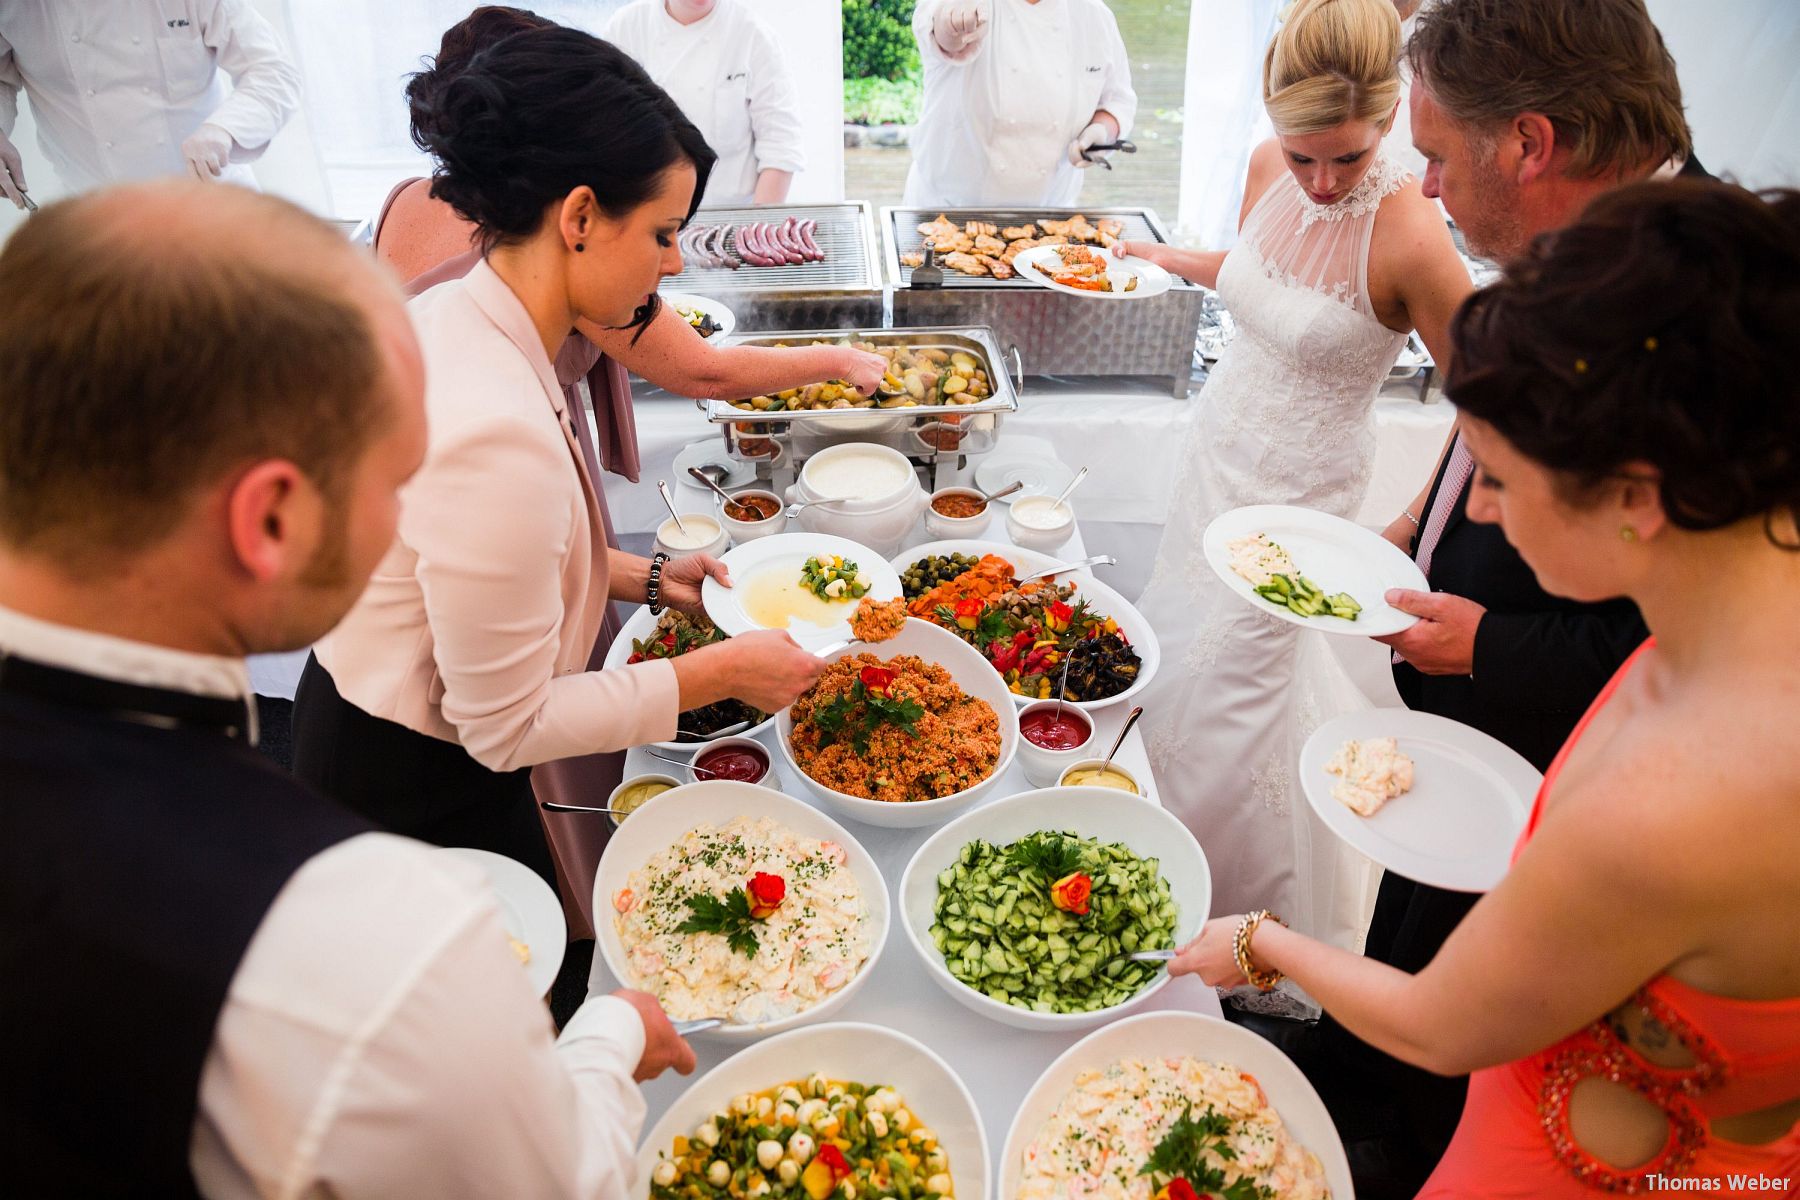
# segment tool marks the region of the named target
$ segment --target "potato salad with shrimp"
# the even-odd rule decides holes
[[[870,913],[841,845],[795,834],[770,818],[739,817],[721,826],[701,824],[635,871],[613,898],[614,924],[636,979],[630,983],[656,995],[672,1019],[717,1016],[745,1024],[775,1021],[803,1012],[845,986],[866,961],[871,949]]]
[[[1185,1057],[1126,1060],[1080,1074],[1025,1151],[1021,1181],[1015,1200],[1125,1200],[1216,1195],[1273,1200],[1325,1200],[1330,1194],[1319,1158],[1293,1138],[1253,1077],[1233,1066]]]

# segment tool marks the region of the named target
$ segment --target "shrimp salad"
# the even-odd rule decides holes
[[[1184,1057],[1149,1060],[1127,1059],[1079,1075],[1034,1139],[1025,1147],[1021,1183],[1015,1200],[1149,1200],[1167,1180],[1144,1170],[1170,1130],[1178,1121],[1203,1115],[1226,1131],[1202,1142],[1196,1169],[1227,1185],[1247,1175],[1256,1193],[1291,1200],[1323,1200],[1330,1195],[1320,1160],[1291,1137],[1254,1078],[1229,1065]]]
[[[672,1019],[718,1016],[746,1024],[780,1020],[806,1010],[845,986],[870,956],[871,915],[841,845],[793,833],[770,818],[744,816],[720,826],[700,824],[635,871],[613,898],[614,924],[639,987],[656,995]],[[783,880],[784,891],[772,909],[740,922],[754,937],[687,931],[700,907],[772,878]]]

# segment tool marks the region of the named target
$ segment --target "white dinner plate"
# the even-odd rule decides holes
[[[1412,558],[1378,534],[1343,518],[1297,506],[1257,505],[1234,509],[1215,518],[1203,533],[1203,555],[1225,584],[1260,611],[1301,626],[1337,634],[1366,637],[1392,635],[1413,626],[1418,618],[1387,605],[1384,596],[1390,588],[1429,591],[1429,583]],[[1324,615],[1306,618],[1263,597],[1231,568],[1228,542],[1262,532],[1287,552],[1301,574],[1327,594],[1347,593],[1363,607],[1354,620]]]
[[[657,619],[649,610],[648,606],[639,606],[623,625],[608,651],[602,669],[613,670],[625,667],[632,652],[632,641],[647,639],[655,628]],[[745,736],[754,737],[770,727],[774,719],[772,715],[750,728],[738,728],[701,738],[647,743],[647,745],[675,754],[693,753],[715,738],[727,736]]]
[[[1253,1077],[1293,1138],[1318,1158],[1333,1198],[1351,1200],[1354,1189],[1344,1148],[1328,1110],[1303,1073],[1275,1045],[1252,1032],[1215,1017],[1169,1010],[1120,1019],[1086,1036],[1056,1059],[1042,1074],[1018,1108],[1002,1152],[999,1171],[1001,1197],[1017,1196],[1022,1179],[1025,1153],[1082,1071],[1099,1070],[1126,1058],[1149,1059],[1184,1057],[1232,1065]],[[1134,1172],[1139,1164],[1127,1163],[1123,1167]]]
[[[717,466],[726,472],[721,484],[728,491],[751,484],[756,479],[756,463],[733,458],[717,436],[687,445],[675,457],[672,470],[678,484],[712,495],[709,491],[689,474],[689,467]]]
[[[567,945],[567,929],[561,904],[554,890],[532,870],[514,859],[490,851],[454,846],[442,851],[478,866],[487,876],[499,904],[503,923],[509,935],[528,946],[531,958],[523,966],[536,995],[547,995],[558,974]]]
[[[662,301],[672,306],[710,315],[720,328],[710,335],[700,335],[710,341],[718,341],[730,336],[738,324],[735,315],[729,307],[712,298],[683,292],[661,292]]]
[[[1399,708],[1380,708],[1346,714],[1319,727],[1303,746],[1298,767],[1306,796],[1320,819],[1348,844],[1381,866],[1420,883],[1456,891],[1487,892],[1503,877],[1543,776],[1524,758],[1489,735],[1441,716]],[[1391,736],[1415,764],[1414,787],[1365,819],[1330,794],[1339,777],[1326,773],[1325,764],[1345,741]]]
[[[798,581],[807,558],[827,554],[840,555],[869,577],[870,587],[867,596],[878,602],[902,597],[899,577],[883,556],[868,547],[841,537],[803,532],[773,535],[741,544],[722,556],[733,584],[727,588],[709,575],[702,584],[702,603],[713,623],[732,637],[768,627],[753,618],[745,606],[758,579],[767,571]],[[842,604],[842,616],[830,625],[792,620],[786,629],[796,642],[814,649],[851,638],[849,618],[857,606],[854,601]]]
[[[993,494],[1018,482],[1024,485],[1020,491],[997,501],[1007,504],[1020,497],[1034,495],[1056,495],[1074,478],[1075,472],[1057,460],[1042,455],[1015,451],[996,450],[983,457],[975,469],[975,483],[984,493]]]
[[[1057,282],[1050,275],[1061,266],[1055,245],[1030,248],[1014,256],[1013,267],[1019,277],[1051,290],[1079,297],[1104,301],[1123,301],[1138,300],[1160,295],[1171,289],[1173,279],[1165,269],[1147,260],[1132,256],[1117,258],[1107,249],[1091,248],[1106,260],[1106,272],[1114,291],[1100,292],[1071,287]],[[1121,290],[1135,277],[1138,285],[1131,291]]]

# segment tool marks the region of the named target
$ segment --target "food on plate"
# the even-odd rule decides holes
[[[933,497],[930,504],[934,511],[947,518],[964,519],[981,515],[986,511],[988,502],[980,495],[966,492],[946,492]]]
[[[1125,954],[1175,945],[1177,910],[1156,859],[1140,858],[1123,845],[1046,830],[1001,847],[979,839],[964,846],[955,864],[939,873],[931,937],[953,977],[1000,1002],[1044,1013],[1089,1013],[1125,1002],[1156,976],[1160,966],[1125,960]]]
[[[696,774],[705,779],[721,779],[757,784],[767,775],[770,763],[767,755],[748,745],[735,742],[728,745],[706,750],[698,754],[692,764]]]
[[[1015,500],[1010,512],[1020,525],[1030,529],[1051,530],[1062,528],[1073,520],[1073,510],[1065,503],[1058,504],[1053,496],[1027,496]]]
[[[827,456],[822,455],[808,462],[802,474],[807,489],[820,500],[874,501],[888,498],[908,485],[916,483],[910,464],[895,454],[877,447],[846,446]]]
[[[702,338],[709,338],[722,331],[723,325],[712,314],[700,308],[680,303],[670,305]]]
[[[1187,1057],[1130,1058],[1081,1072],[1026,1148],[1016,1200],[1063,1200],[1074,1195],[1101,1200],[1150,1200],[1154,1197],[1219,1196],[1239,1200],[1328,1200],[1330,1193],[1319,1158],[1294,1138],[1254,1077],[1234,1066]]]
[[[904,627],[907,617],[905,601],[897,598],[889,601],[877,601],[864,596],[850,620],[852,634],[859,641],[870,643],[887,641],[898,635]]]
[[[782,504],[774,496],[762,493],[745,493],[724,506],[725,515],[731,519],[746,523],[772,519],[782,511]]]
[[[860,571],[856,563],[838,554],[808,557],[802,568],[801,582],[818,598],[830,602],[838,602],[862,598],[868,591],[872,583],[866,574]]]
[[[657,540],[671,551],[700,550],[716,542],[722,533],[720,525],[710,517],[697,514],[685,514],[679,523],[673,518],[663,522],[658,530]]]
[[[957,223],[940,214],[935,220],[919,223],[916,228],[922,239],[922,245],[937,250],[943,267],[971,277],[1013,278],[1013,262],[1017,254],[1037,246],[1085,243],[1109,247],[1124,235],[1123,223],[1113,218],[1102,218],[1096,224],[1080,213],[1066,220],[1045,219],[1002,227],[994,222],[974,220]],[[914,269],[924,264],[924,249],[900,253],[901,265]]]
[[[1055,246],[1053,257],[1033,261],[1033,265],[1046,278],[1059,285],[1080,290],[1106,293],[1135,291],[1139,281],[1135,273],[1130,274],[1121,287],[1116,288],[1110,275],[1105,255],[1086,246]]]
[[[514,937],[507,935],[510,948],[521,965],[529,965],[531,958],[530,947],[524,942]]]
[[[830,1080],[818,1074],[735,1097],[690,1134],[676,1137],[651,1173],[650,1200],[827,1200],[831,1197],[906,1200],[952,1200],[954,1189],[949,1159],[933,1130],[909,1108],[904,1097],[890,1087]]]
[[[1020,719],[1020,735],[1040,748],[1055,751],[1066,751],[1075,749],[1086,743],[1092,734],[1092,726],[1076,709],[1065,708],[1061,713],[1050,710],[1040,710],[1023,714]]]
[[[998,718],[990,704],[963,692],[945,668],[908,654],[885,660],[863,652],[832,664],[792,706],[793,731],[790,744],[796,764],[813,780],[845,795],[893,803],[921,801],[953,795],[989,778],[998,763],[1001,743]]]
[[[1063,786],[1081,786],[1109,788],[1140,795],[1140,790],[1134,780],[1120,769],[1109,765],[1073,767],[1066,772],[1060,781]]]
[[[634,664],[653,659],[673,659],[698,648],[727,640],[726,635],[704,616],[695,616],[666,608],[657,618],[655,626],[649,637],[632,640],[632,652],[626,663]],[[729,699],[679,714],[676,741],[704,740],[726,727],[744,722],[754,725],[766,720],[768,715],[740,701]]]
[[[621,821],[655,796],[676,786],[663,778],[646,778],[621,787],[609,806],[615,810],[614,816]]]
[[[865,397],[846,381],[834,380],[732,402],[739,409],[770,412],[854,408],[897,408],[974,404],[993,397],[993,382],[982,360],[967,351],[934,347],[917,348],[846,340],[835,343],[816,341],[811,344],[848,346],[882,355],[889,363],[877,395]]]
[[[1411,758],[1399,750],[1396,739],[1391,736],[1347,741],[1331,756],[1325,767],[1326,772],[1338,777],[1331,790],[1332,796],[1362,817],[1372,817],[1384,804],[1410,790],[1414,782],[1414,764]]]
[[[1264,533],[1260,532],[1227,542],[1231,569],[1250,584],[1258,595],[1303,617],[1327,615],[1355,621],[1362,606],[1347,593],[1326,594],[1300,572],[1287,552]]]
[[[771,818],[740,816],[721,826],[699,824],[632,873],[613,897],[614,923],[638,987],[653,993],[674,1020],[721,1016],[743,1023],[776,1021],[809,1009],[848,984],[872,951],[869,911],[842,845],[794,833]]]
[[[743,266],[776,267],[824,261],[827,255],[817,242],[817,220],[789,217],[785,221],[736,224],[690,224],[678,236],[677,243],[686,267],[691,266],[737,270]]]
[[[814,590],[814,581],[822,581],[829,586],[834,578],[842,582],[841,572],[832,567],[830,575],[795,566],[790,559],[787,563],[773,563],[750,576],[741,586],[743,611],[760,627],[785,630],[794,622],[820,627],[834,627],[846,619],[845,604],[860,595],[848,595],[849,583],[844,583],[835,595]],[[849,565],[849,578],[852,582],[858,573],[854,564]],[[808,559],[825,567],[823,559]],[[865,579],[862,586],[865,593],[869,582]]]
[[[1017,585],[1015,565],[999,555],[986,555],[950,580],[942,580],[943,566],[921,558],[903,574],[903,592],[909,597],[909,614],[938,624],[981,651],[1016,694],[1034,698],[1055,698],[1067,664],[1065,699],[1078,702],[1106,699],[1128,690],[1136,681],[1141,661],[1113,618],[1098,613],[1076,596],[1077,586],[1041,580]]]

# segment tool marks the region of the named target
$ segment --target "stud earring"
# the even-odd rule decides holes
[[[1635,542],[1637,539],[1637,532],[1633,526],[1629,525],[1621,526],[1620,535],[1621,539],[1626,542]]]
[[[577,252],[584,252],[585,248],[584,243],[577,242],[574,246],[574,250]]]

